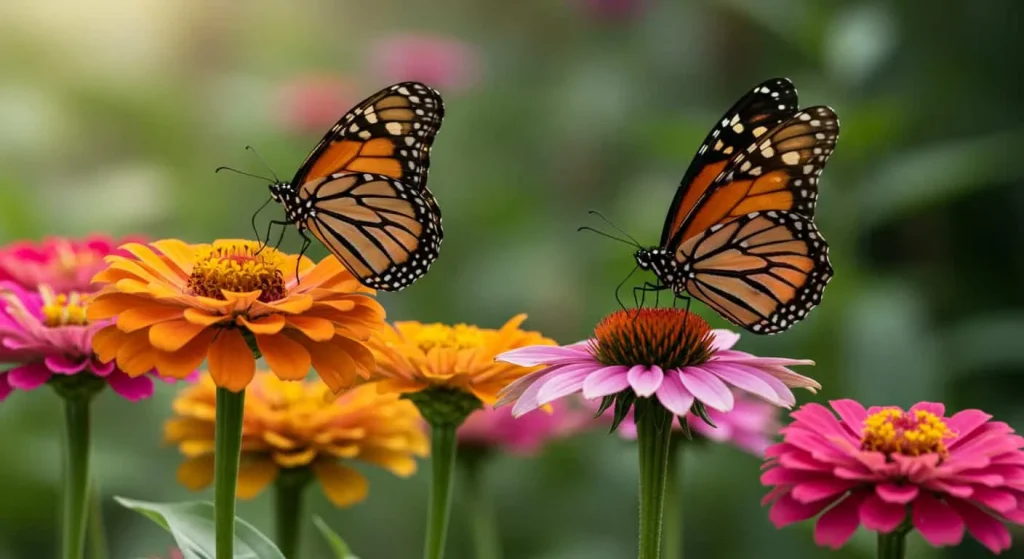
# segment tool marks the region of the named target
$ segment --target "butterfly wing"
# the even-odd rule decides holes
[[[672,286],[678,291],[682,288],[734,323],[758,334],[774,334],[785,330],[800,320],[821,301],[822,293],[833,273],[828,257],[828,246],[809,217],[792,212],[767,211],[750,213],[725,224],[716,225],[684,242],[674,254],[680,264],[682,286]]]
[[[413,188],[390,176],[371,173],[340,173],[306,182],[299,193],[301,203],[312,208],[304,224],[366,287],[389,291],[401,290],[424,275],[437,257],[443,234],[440,214],[430,190]]]
[[[404,82],[387,87],[359,103],[336,123],[306,158],[291,184],[298,186],[342,172],[368,173],[382,175],[396,179],[418,191],[426,188],[430,149],[444,117],[444,105],[439,93],[426,85],[416,82]]]
[[[714,181],[736,155],[754,143],[757,139],[789,118],[796,112],[798,100],[797,93],[791,81],[785,78],[777,78],[761,83],[737,101],[725,114],[710,132],[698,150],[683,178],[673,200],[663,228],[661,246],[667,246],[674,233],[680,230]]]

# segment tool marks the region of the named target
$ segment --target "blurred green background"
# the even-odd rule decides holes
[[[823,176],[817,222],[830,243],[835,276],[818,311],[783,336],[744,336],[739,347],[758,354],[814,358],[813,374],[825,385],[817,400],[851,397],[868,404],[908,405],[920,400],[943,400],[953,409],[978,407],[1024,429],[1024,290],[1020,290],[1024,243],[1024,113],[1020,109],[1020,29],[1024,5],[1016,0],[867,2],[806,0],[564,0],[399,2],[230,0],[6,0],[0,8],[0,241],[103,232],[201,240],[251,236],[250,215],[267,197],[266,183],[212,170],[223,164],[262,174],[265,169],[243,146],[253,144],[279,175],[288,177],[327,127],[351,104],[397,79],[433,77],[447,103],[447,117],[435,146],[429,184],[443,208],[446,234],[440,257],[428,276],[401,293],[381,295],[391,319],[477,323],[494,328],[519,311],[530,313],[526,324],[566,343],[586,337],[599,318],[617,308],[612,289],[633,266],[630,249],[575,229],[593,222],[586,210],[598,209],[641,240],[655,243],[672,193],[703,136],[737,97],[765,78],[788,75],[798,86],[802,105],[830,104],[843,120],[838,148]],[[501,458],[491,471],[508,559],[620,559],[634,555],[636,470],[633,446],[599,431],[555,446],[536,459]],[[759,461],[731,448],[707,448],[687,455],[684,467],[685,546],[690,558],[762,557],[767,548],[786,557],[872,557],[874,540],[862,530],[841,553],[815,548],[809,522],[776,532],[760,505]],[[197,498],[174,483],[177,451],[160,443],[174,388],[161,384],[154,400],[134,405],[105,392],[96,403],[94,464],[104,493],[107,528],[114,559],[164,555],[172,540],[151,522],[112,503],[112,494],[154,501]],[[61,425],[58,401],[49,390],[14,394],[0,406],[0,558],[55,556],[58,530]],[[333,510],[318,493],[310,503],[366,559],[417,557],[422,542],[427,469],[405,481],[371,470],[370,499],[349,510]],[[467,529],[457,489],[449,558],[470,558]],[[982,557],[987,553],[971,539],[957,550],[933,551],[911,537],[912,557]],[[241,516],[269,531],[270,494],[240,505]],[[304,556],[326,558],[327,548],[307,524]],[[297,251],[300,238],[290,230],[282,248]]]

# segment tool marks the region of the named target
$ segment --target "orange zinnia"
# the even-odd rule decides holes
[[[312,366],[334,393],[354,383],[357,375],[367,376],[374,367],[374,357],[366,345],[373,331],[383,326],[384,310],[372,297],[373,291],[362,286],[332,255],[314,265],[308,258],[289,255],[251,241],[227,240],[191,245],[174,238],[146,245],[130,243],[122,247],[131,256],[108,256],[109,267],[95,276],[94,281],[104,284],[87,309],[89,320],[116,318],[116,323],[94,335],[93,349],[103,362],[113,361],[130,376],[138,376],[155,367],[160,375],[184,379],[206,359],[215,384],[235,392],[245,389],[254,376],[256,351],[277,376],[285,380],[303,380]]]

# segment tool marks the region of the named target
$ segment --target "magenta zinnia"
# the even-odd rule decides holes
[[[107,266],[103,259],[108,255],[120,253],[118,246],[138,239],[134,237],[116,239],[103,235],[91,235],[83,239],[49,237],[40,242],[18,241],[0,249],[0,282],[12,282],[29,289],[36,289],[44,284],[57,293],[67,293],[72,291],[83,293],[97,290],[98,286],[91,285],[92,276]]]
[[[833,412],[820,404],[808,404],[791,414],[794,421],[782,430],[784,441],[770,448],[762,483],[774,487],[763,501],[772,503],[770,518],[777,528],[822,514],[816,522],[815,541],[820,545],[839,549],[861,525],[882,535],[914,527],[931,546],[959,545],[966,530],[994,554],[1010,548],[1011,536],[1004,523],[1024,524],[1024,439],[1003,422],[990,421],[991,416],[979,410],[965,410],[948,417],[943,404],[922,402],[905,411],[897,407],[865,407],[853,400],[830,401]]]
[[[790,407],[796,402],[790,387],[802,387],[813,391],[821,387],[816,381],[793,372],[788,367],[796,365],[812,365],[814,361],[776,358],[763,358],[730,349],[738,338],[737,334],[724,330],[713,330],[697,315],[678,309],[641,309],[637,311],[618,311],[608,316],[596,327],[594,338],[563,347],[531,346],[506,352],[498,356],[499,360],[523,366],[545,366],[510,385],[502,393],[498,405],[514,402],[513,414],[518,416],[575,392],[581,392],[585,399],[605,398],[629,391],[639,398],[655,398],[675,416],[685,416],[696,402],[723,413],[732,410],[735,402],[730,385],[779,406]]]

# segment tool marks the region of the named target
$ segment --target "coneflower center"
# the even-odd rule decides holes
[[[612,313],[599,323],[595,329],[596,342],[592,349],[597,359],[606,365],[656,365],[664,369],[697,365],[707,361],[713,352],[711,347],[712,335],[710,326],[699,316],[681,309],[640,309]]]
[[[870,415],[864,422],[861,445],[863,449],[882,452],[888,454],[900,454],[914,456],[931,453],[937,453],[944,456],[948,453],[946,442],[956,436],[939,417],[927,411],[917,410],[907,412],[894,408],[888,408]]]
[[[284,298],[287,293],[284,274],[281,268],[285,259],[278,251],[266,246],[261,251],[257,242],[240,242],[233,245],[211,247],[199,256],[188,281],[188,292],[193,295],[225,300],[223,291],[242,293],[260,291],[259,301],[270,302]]]

